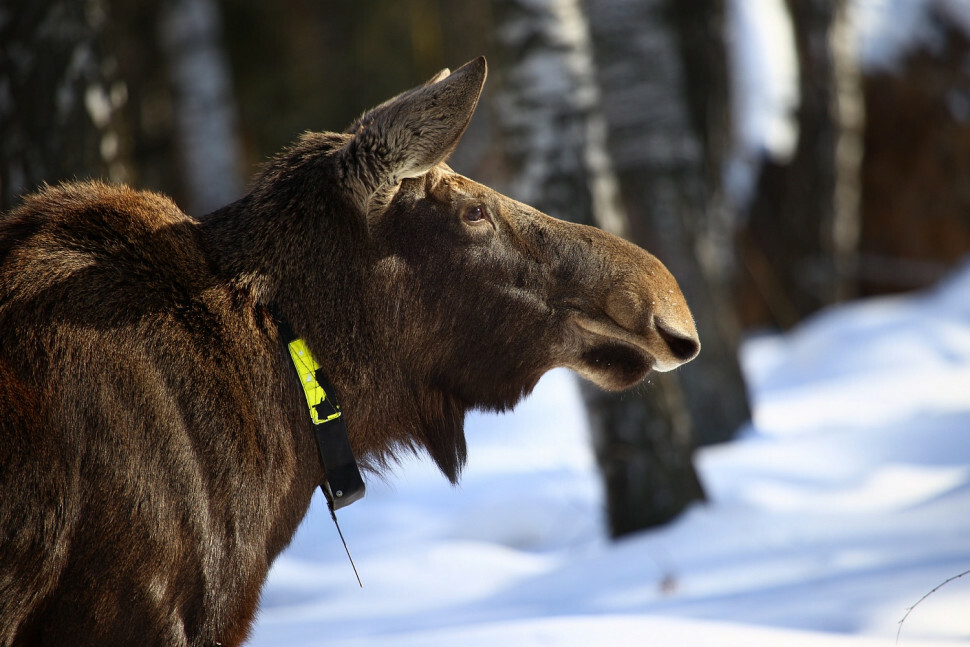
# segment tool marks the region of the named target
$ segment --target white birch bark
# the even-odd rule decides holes
[[[214,0],[167,0],[162,8],[159,26],[159,36],[165,54],[172,91],[176,138],[179,151],[188,212],[201,215],[240,197],[243,191],[242,150],[238,133],[238,119],[229,66],[220,41],[221,29],[218,8]]]
[[[498,18],[497,36],[503,51],[517,53],[517,60],[503,68],[502,92],[499,98],[499,114],[505,138],[505,150],[516,169],[508,191],[529,204],[542,203],[551,215],[576,222],[596,225],[617,235],[626,235],[626,225],[618,203],[618,191],[606,148],[606,125],[599,108],[599,93],[595,83],[587,25],[578,0],[502,0],[496,3]]]
[[[601,110],[588,29],[579,0],[500,0],[494,4],[500,50],[510,58],[501,69],[503,78],[498,114],[512,171],[508,193],[552,215],[576,222],[598,225],[611,232],[628,237],[630,232],[619,198],[619,189],[607,150],[606,125]],[[668,377],[654,377],[644,391],[624,394],[605,393],[586,383],[582,389],[589,413],[595,451],[604,480],[610,529],[615,536],[667,521],[702,494],[691,460],[692,445],[689,421],[677,383]]]

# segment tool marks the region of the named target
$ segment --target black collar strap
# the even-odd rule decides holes
[[[281,336],[301,383],[305,395],[321,461],[325,471],[325,480],[320,484],[332,511],[345,507],[365,496],[365,486],[350,444],[347,428],[336,397],[336,392],[304,341],[297,337],[285,319],[277,314],[276,318]]]

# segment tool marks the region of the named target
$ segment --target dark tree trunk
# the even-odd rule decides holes
[[[657,254],[677,278],[695,316],[702,343],[701,356],[672,375],[656,378],[678,382],[699,444],[728,441],[749,417],[746,391],[738,360],[739,327],[730,295],[734,263],[731,240],[732,223],[721,189],[721,164],[728,141],[728,88],[721,3],[716,0],[681,2],[674,0],[647,0],[633,3],[620,0],[590,0],[587,6],[603,106],[609,129],[609,147],[634,241]]]
[[[99,43],[105,8],[101,2],[78,2],[74,0],[55,0],[42,2],[20,1],[5,6],[0,24],[0,209],[7,210],[17,202],[18,197],[45,182],[102,175],[117,152],[117,141],[110,131],[112,100],[106,83]]]
[[[740,249],[748,269],[746,324],[772,323],[786,328],[824,306],[851,296],[853,268],[858,230],[858,177],[861,149],[862,104],[854,53],[850,49],[845,0],[786,0],[792,20],[799,71],[798,143],[791,160],[765,159],[747,227],[740,237]]]
[[[668,374],[650,376],[646,385],[632,393],[618,394],[601,391],[587,384],[582,384],[594,438],[594,447],[607,495],[607,509],[611,534],[616,537],[666,523],[677,517],[690,503],[705,499],[704,491],[692,462],[694,447],[691,418],[684,401],[680,384]]]

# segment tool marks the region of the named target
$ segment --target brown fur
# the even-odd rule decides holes
[[[560,222],[456,174],[443,164],[470,120],[485,78],[482,58],[367,112],[347,134],[307,134],[273,161],[245,198],[201,219],[189,218],[164,196],[93,182],[46,188],[0,219],[0,639],[0,645],[236,645],[245,639],[269,565],[291,539],[323,474],[299,386],[280,344],[275,309],[306,339],[339,392],[356,456],[378,469],[400,451],[425,449],[453,482],[465,458],[463,418],[469,408],[508,409],[553,366],[569,366],[608,389],[633,385],[653,367],[666,370],[695,356],[698,348],[692,320],[675,281],[653,256],[597,230]]]

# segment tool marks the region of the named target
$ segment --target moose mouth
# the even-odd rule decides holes
[[[609,389],[624,389],[641,381],[653,367],[656,361],[653,355],[642,346],[645,342],[639,339],[633,334],[615,324],[602,322],[578,316],[574,321],[583,334],[584,340],[583,348],[579,357],[582,367],[577,370],[602,387]]]

